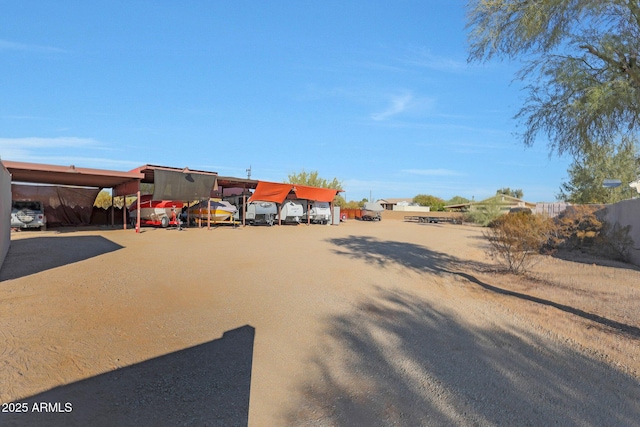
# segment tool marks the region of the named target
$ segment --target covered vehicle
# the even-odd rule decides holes
[[[310,203],[308,213],[306,210],[303,216],[303,220],[308,220],[313,223],[326,224],[330,222],[331,218],[331,212],[330,203],[328,202],[311,201]]]
[[[286,200],[281,206],[279,216],[276,217],[276,219],[281,219],[282,222],[291,222],[300,223],[304,213],[304,208],[301,200]]]
[[[16,200],[12,202],[12,208],[10,218],[11,228],[25,229],[30,228],[37,228],[42,230],[46,229],[46,217],[45,217],[43,204],[39,201],[25,200]]]
[[[273,225],[275,219],[277,214],[277,208],[276,203],[272,202],[258,201],[252,201],[247,205],[246,218],[249,224],[253,225],[258,224],[264,224]]]
[[[362,220],[367,220],[372,221],[376,220],[381,221],[381,214],[384,209],[380,203],[376,202],[366,202],[361,210],[361,216]]]
[[[179,225],[179,218],[180,212],[184,204],[182,201],[168,200],[152,200],[152,195],[142,195],[140,202],[140,221],[141,225],[145,225],[160,226],[165,228],[171,225]],[[137,205],[138,201],[136,200],[129,206],[130,216],[130,225],[135,228],[137,221]]]

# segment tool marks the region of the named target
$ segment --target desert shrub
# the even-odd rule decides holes
[[[579,250],[594,255],[629,262],[631,250],[635,244],[629,234],[631,229],[630,225],[623,227],[618,224],[610,224],[598,217],[598,213],[603,207],[599,205],[573,205],[556,218],[556,226],[550,244],[555,249]]]
[[[510,272],[518,274],[524,273],[534,264],[537,254],[547,247],[555,231],[555,224],[550,218],[544,215],[534,215],[523,212],[512,214],[503,215],[493,221],[487,231],[483,232],[483,236],[489,241],[489,255]]]
[[[596,212],[602,207],[598,205],[576,205],[570,207],[556,218],[556,230],[552,244],[558,248],[587,250],[597,244],[605,224],[597,217]]]

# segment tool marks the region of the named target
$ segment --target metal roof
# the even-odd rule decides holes
[[[142,173],[143,175],[141,182],[146,183],[154,183],[154,170],[162,170],[178,172],[198,174],[207,175],[216,175],[217,177],[217,172],[206,171],[190,169],[188,167],[182,168],[166,167],[168,166],[151,165],[147,164],[134,169],[130,172]]]
[[[67,166],[19,162],[3,160],[2,162],[6,168],[12,175],[12,181],[17,182],[94,187],[105,188],[112,188],[125,183],[137,180],[141,180],[144,176],[142,173],[134,171],[127,172],[97,169],[84,168],[80,168],[73,165]]]

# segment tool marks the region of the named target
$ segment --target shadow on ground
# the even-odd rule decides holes
[[[0,270],[0,281],[15,279],[91,258],[121,249],[123,247],[101,236],[65,236],[56,237],[36,236],[12,241],[9,250]]]
[[[5,426],[166,426],[190,425],[197,426],[247,426],[255,329],[247,325],[225,333],[222,338],[60,387],[20,400],[27,403],[28,413],[0,414],[0,425]],[[62,412],[48,413],[33,412],[33,405],[39,406],[41,402],[54,404],[58,402]],[[71,412],[65,412],[67,402],[71,404]]]
[[[418,272],[427,272],[437,274],[451,274],[465,279],[491,292],[532,302],[538,304],[552,307],[614,329],[618,332],[635,339],[640,339],[640,328],[610,319],[570,306],[534,296],[501,288],[482,281],[468,272],[474,270],[491,270],[491,266],[476,262],[469,262],[450,255],[429,249],[423,246],[405,242],[393,241],[384,241],[368,236],[349,236],[351,237],[328,239],[331,243],[337,246],[335,253],[364,261],[384,268],[391,265],[400,265]]]
[[[315,357],[309,370],[318,374],[300,387],[300,399],[289,413],[288,424],[299,426],[356,426],[549,425],[578,426],[592,425],[623,426],[634,425],[640,417],[640,384],[636,380],[564,346],[545,341],[522,330],[486,329],[460,322],[454,314],[438,309],[426,300],[398,291],[378,290],[377,294],[360,304],[352,315],[331,317],[322,353]]]

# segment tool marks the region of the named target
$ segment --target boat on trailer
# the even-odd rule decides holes
[[[225,200],[217,199],[211,199],[210,201],[206,200],[202,201],[195,205],[188,208],[189,217],[201,221],[206,221],[210,220],[216,222],[232,220],[237,212],[238,211],[237,207]]]
[[[184,205],[182,201],[168,200],[152,200],[152,195],[143,195],[140,199],[140,224],[144,225],[159,226],[165,228],[171,225],[179,225],[179,218],[181,210]],[[138,199],[129,206],[129,217],[131,226],[135,228],[137,221],[137,209]]]
[[[372,221],[376,220],[381,221],[381,214],[384,209],[380,203],[374,202],[366,202],[361,210],[361,219],[364,220]]]

